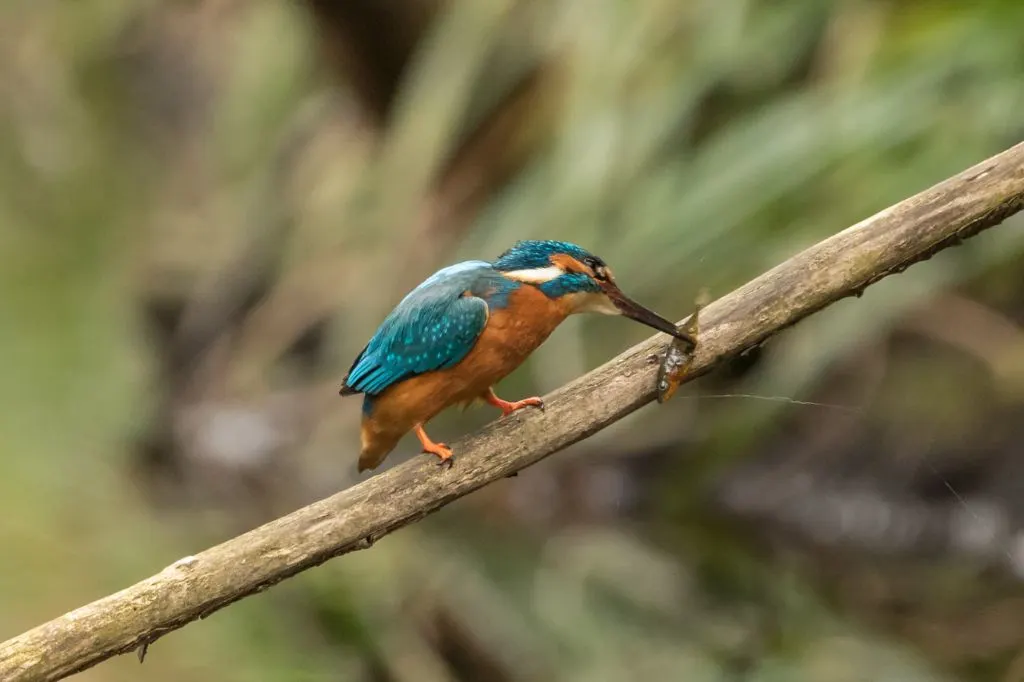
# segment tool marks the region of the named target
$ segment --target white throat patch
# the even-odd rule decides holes
[[[596,313],[606,315],[620,315],[621,312],[608,297],[608,296],[602,293],[586,293],[582,294],[574,294],[577,298],[574,302],[574,313]]]

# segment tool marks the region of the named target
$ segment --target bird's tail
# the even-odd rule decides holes
[[[367,470],[376,469],[394,448],[396,444],[395,442],[383,447],[376,443],[369,446],[364,445],[363,449],[361,450],[358,462],[358,472],[361,473]]]
[[[361,450],[358,462],[358,469],[359,473],[377,468],[395,447],[403,434],[392,434],[378,430],[364,420],[361,430]]]

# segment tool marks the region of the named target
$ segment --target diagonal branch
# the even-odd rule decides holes
[[[450,471],[436,466],[431,457],[419,457],[364,482],[175,564],[131,587],[87,605],[0,644],[0,679],[10,682],[58,680],[117,654],[132,651],[175,629],[336,556],[372,545],[374,541],[485,485],[524,468],[626,416],[654,399],[656,367],[650,356],[664,350],[666,337],[657,335],[550,395],[545,413],[520,413],[494,423],[456,444],[457,462]],[[770,336],[839,299],[858,294],[869,285],[995,225],[1024,207],[1024,142],[815,245],[703,309],[700,342],[690,377],[708,372],[718,361],[761,343]]]

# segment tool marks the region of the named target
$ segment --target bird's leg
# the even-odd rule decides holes
[[[429,453],[438,457],[441,465],[451,466],[453,455],[451,449],[443,443],[436,443],[432,441],[425,431],[422,424],[416,424],[414,427],[414,432],[422,444],[423,452]]]
[[[488,388],[486,392],[482,396],[485,401],[501,410],[504,417],[517,410],[527,407],[539,407],[543,412],[544,406],[544,401],[539,397],[531,397],[513,402],[509,402],[501,399],[494,393],[493,388]]]

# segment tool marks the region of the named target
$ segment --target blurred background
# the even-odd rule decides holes
[[[10,0],[0,13],[0,640],[141,579],[173,561],[357,482],[359,400],[338,398],[339,381],[382,317],[409,288],[442,264],[494,257],[520,237],[574,240],[608,260],[626,290],[668,317],[683,318],[704,286],[716,298],[803,248],[1024,138],[1024,5],[1014,0],[974,2],[910,0],[189,0]],[[669,405],[650,407],[514,478],[493,485],[363,551],[334,561],[157,641],[142,668],[133,655],[111,660],[75,678],[96,681],[615,682],[621,680],[882,681],[1024,681],[1024,221],[1018,218],[808,320],[681,391]],[[650,330],[620,319],[570,319],[500,390],[507,397],[549,392],[648,336]],[[431,434],[448,441],[494,418],[493,409],[439,417]],[[390,456],[389,467],[418,452],[411,438]]]

